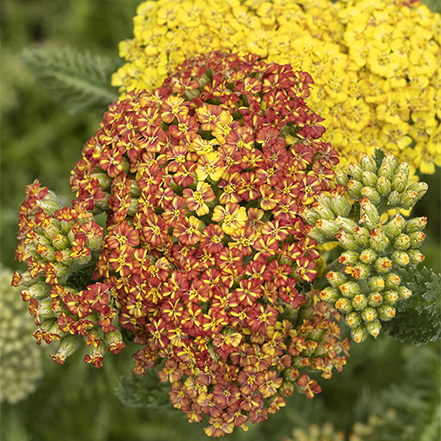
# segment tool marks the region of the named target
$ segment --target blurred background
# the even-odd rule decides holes
[[[36,179],[65,199],[67,206],[72,198],[68,184],[71,169],[80,158],[82,146],[98,129],[105,106],[94,111],[73,111],[63,102],[55,100],[51,92],[35,79],[34,72],[22,62],[21,55],[26,48],[42,48],[51,50],[68,46],[109,57],[118,65],[118,42],[133,36],[132,21],[139,0],[65,0],[61,3],[50,0],[2,0],[1,5],[1,209],[0,216],[1,272],[1,300],[0,341],[2,345],[0,394],[1,402],[1,439],[5,441],[50,441],[54,440],[119,441],[207,439],[200,425],[189,425],[184,414],[164,408],[125,407],[115,394],[120,375],[127,376],[133,367],[130,357],[136,349],[128,348],[118,357],[108,354],[100,371],[83,363],[81,350],[68,359],[64,367],[56,365],[48,355],[53,348],[37,346],[31,337],[33,322],[20,298],[19,292],[9,287],[10,271],[20,268],[14,258],[17,231],[18,209],[24,197],[25,186]],[[343,372],[320,382],[323,392],[310,401],[298,394],[290,398],[286,407],[265,422],[227,437],[233,440],[306,440],[312,423],[321,425],[330,420],[336,428],[351,433],[355,421],[374,440],[439,440],[439,415],[439,343],[418,347],[402,343],[382,334],[376,342],[371,338],[361,346],[353,345],[350,361]],[[441,173],[439,167],[435,174],[421,176],[429,185],[429,192],[417,206],[415,215],[428,216],[427,238],[421,250],[426,256],[425,265],[437,272],[441,270],[440,223]],[[432,10],[441,9],[437,0],[428,1]],[[384,427],[389,418],[395,431]],[[23,322],[15,320],[21,313]],[[29,326],[31,331],[20,332]]]

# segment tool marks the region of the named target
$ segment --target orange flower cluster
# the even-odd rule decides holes
[[[133,333],[135,343],[145,346],[134,355],[135,373],[143,375],[148,368],[162,363],[161,381],[171,383],[170,398],[174,406],[185,412],[191,422],[200,422],[206,414],[210,424],[205,430],[209,436],[221,436],[240,426],[246,431],[246,421],[260,422],[286,404],[284,397],[296,390],[311,398],[322,389],[305,371],[315,371],[328,378],[345,364],[350,343],[340,340],[339,313],[312,293],[305,295],[316,275],[317,243],[307,235],[312,227],[305,225],[299,215],[300,210],[313,202],[316,195],[331,189],[338,157],[334,149],[319,140],[324,131],[320,117],[308,109],[305,102],[312,79],[308,73],[294,71],[289,65],[267,64],[254,55],[242,57],[215,52],[186,62],[154,92],[134,91],[110,106],[98,131],[84,146],[82,158],[72,172],[71,185],[77,196],[71,215],[78,206],[88,215],[107,212],[106,233],[102,239],[94,274],[96,284],[81,292],[67,307],[66,319],[104,313],[93,306],[102,297],[104,310],[118,311],[119,327]],[[71,250],[81,256],[90,246],[82,229],[89,225],[79,214],[68,222],[78,222],[78,233],[70,233]]]
[[[34,335],[39,345],[43,339],[47,344],[60,339],[59,351],[51,357],[59,364],[64,364],[66,358],[77,349],[82,338],[90,349],[85,358],[85,362],[94,364],[97,368],[102,366],[103,355],[107,349],[118,355],[124,347],[120,332],[113,323],[117,318],[117,310],[109,304],[109,286],[102,283],[92,284],[85,289],[76,289],[75,274],[87,270],[93,254],[97,254],[102,246],[103,229],[91,218],[92,214],[87,211],[86,203],[74,201],[73,208],[63,207],[54,194],[36,181],[27,187],[25,200],[20,208],[19,219],[18,247],[16,253],[16,259],[27,262],[28,270],[22,274],[15,272],[12,282],[13,286],[23,285],[25,289],[21,291],[23,300],[29,302],[29,309],[39,327]]]

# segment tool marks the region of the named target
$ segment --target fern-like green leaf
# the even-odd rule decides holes
[[[410,340],[415,344],[424,344],[430,341],[434,341],[441,337],[441,274],[436,274],[430,269],[424,267],[422,270],[410,269],[401,269],[398,273],[406,286],[412,291],[412,295],[408,300],[397,304],[398,313],[394,319],[384,324],[384,328],[388,330],[390,335],[403,341]]]
[[[50,51],[43,48],[25,49],[21,54],[21,59],[32,71],[37,79],[43,83],[54,95],[54,99],[64,101],[71,113],[77,112],[86,108],[92,112],[102,112],[106,107],[118,98],[118,93],[111,85],[111,76],[121,65],[121,59],[98,55],[93,55],[87,51],[83,52],[73,48],[67,47]]]

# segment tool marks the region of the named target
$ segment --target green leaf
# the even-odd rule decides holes
[[[384,324],[384,328],[388,330],[390,335],[403,341],[410,340],[415,344],[424,344],[430,341],[435,341],[441,337],[441,274],[436,274],[430,269],[425,267],[421,270],[413,269],[414,268],[402,269],[396,273],[401,277],[403,284],[412,291],[412,296],[404,302],[397,303],[397,316],[391,321]]]
[[[374,159],[376,164],[377,170],[377,174],[382,164],[384,159],[386,156],[383,150],[379,148],[376,148],[375,151],[375,155],[373,159]]]
[[[120,59],[111,57],[91,54],[87,51],[81,52],[74,48],[66,47],[50,51],[42,48],[26,49],[21,53],[21,59],[33,72],[36,78],[53,93],[54,99],[64,101],[71,113],[75,113],[86,108],[92,112],[100,112],[119,97],[115,88],[110,85],[112,73],[118,69],[122,63]]]

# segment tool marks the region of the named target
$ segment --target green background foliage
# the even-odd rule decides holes
[[[35,78],[35,73],[23,61],[23,50],[30,49],[52,51],[67,48],[100,56],[111,66],[118,65],[118,44],[121,39],[132,37],[132,18],[139,0],[4,0],[1,4],[1,160],[1,263],[13,269],[19,268],[14,259],[17,229],[18,208],[23,199],[25,186],[37,178],[46,186],[61,196],[67,205],[73,197],[69,189],[69,172],[81,156],[82,145],[95,133],[106,107],[104,100],[73,106]],[[233,440],[279,440],[290,435],[294,427],[306,428],[311,424],[332,421],[335,427],[349,432],[354,421],[366,422],[371,414],[383,415],[387,409],[395,408],[394,432],[378,433],[373,440],[418,439],[437,440],[440,436],[436,413],[439,409],[440,348],[438,343],[417,346],[399,341],[383,333],[376,342],[371,338],[361,345],[352,345],[351,357],[343,372],[320,382],[324,391],[311,401],[300,395],[291,396],[286,407],[263,423],[251,427],[248,432],[239,431],[225,438]],[[49,360],[47,348],[41,347],[45,374],[37,391],[26,400],[14,405],[1,404],[1,439],[15,441],[65,440],[116,441],[207,440],[201,425],[189,425],[183,412],[166,408],[125,407],[115,394],[121,375],[130,383],[130,371],[134,367],[130,357],[138,348],[129,346],[118,357],[109,353],[100,371],[82,362],[83,353],[75,353],[62,368]],[[441,173],[438,168],[434,175],[422,177],[429,185],[429,192],[416,207],[414,216],[428,216],[427,238],[421,250],[426,256],[425,265],[439,274],[441,266],[440,231]],[[437,0],[428,0],[433,10],[439,6]],[[118,94],[108,88],[109,98]]]

